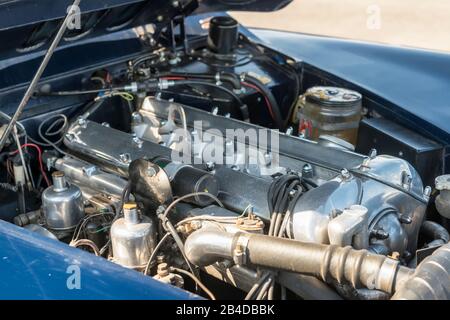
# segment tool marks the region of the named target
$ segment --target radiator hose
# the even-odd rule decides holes
[[[446,244],[450,239],[449,233],[448,232],[444,227],[437,223],[432,221],[426,221],[422,224],[420,232],[421,231],[425,236],[433,240],[431,242],[427,244],[427,247],[432,247],[434,246]]]

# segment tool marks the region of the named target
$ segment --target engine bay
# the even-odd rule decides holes
[[[176,36],[171,30],[145,55],[89,71],[89,77],[42,84],[35,93],[35,99],[53,99],[62,103],[60,108],[21,119],[1,155],[2,220],[80,249],[163,282],[211,299],[352,299],[369,300],[442,298],[449,286],[449,235],[448,231],[450,178],[444,174],[440,144],[385,117],[370,108],[371,101],[354,86],[250,40],[238,31],[238,23],[229,16],[217,16],[208,21],[209,36],[187,42],[181,29]],[[2,120],[9,121],[11,115],[1,112]]]

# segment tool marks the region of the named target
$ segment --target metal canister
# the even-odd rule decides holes
[[[139,269],[145,267],[156,244],[156,229],[154,224],[151,219],[146,216],[140,215],[138,211],[135,203],[126,203],[123,208],[124,217],[116,220],[111,227],[111,239],[114,262],[128,268]]]
[[[77,186],[67,184],[63,172],[58,171],[52,174],[53,182],[53,186],[51,186],[44,191],[42,195],[42,211],[48,228],[55,230],[68,230],[74,228],[84,216],[84,208],[82,194],[80,190]]]
[[[191,193],[206,192],[211,194],[217,196],[219,192],[219,188],[217,178],[209,172],[190,166],[182,166],[176,173],[171,183],[174,195],[179,196],[183,196]],[[185,200],[188,202],[194,203],[200,206],[207,206],[215,201],[211,198],[206,196],[198,196],[198,195]]]
[[[361,119],[362,107],[362,95],[358,92],[342,88],[317,86],[307,90],[301,111],[300,118],[300,130],[304,132],[306,137],[317,141],[321,135],[325,135],[334,136],[347,141],[356,146],[359,124]]]

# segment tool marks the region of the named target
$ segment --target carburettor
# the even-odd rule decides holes
[[[136,203],[126,203],[123,207],[124,217],[116,220],[111,227],[111,239],[113,255],[113,261],[127,268],[140,269],[145,267],[156,244],[156,229],[154,223],[149,217],[139,214]]]
[[[66,181],[64,172],[57,171],[52,174],[53,182],[53,186],[51,186],[44,191],[42,195],[42,208],[43,216],[45,220],[47,228],[56,231],[64,231],[73,229],[85,215],[82,194],[79,187],[73,184],[68,185]]]

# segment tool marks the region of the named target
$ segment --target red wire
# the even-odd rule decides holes
[[[42,151],[40,147],[38,145],[30,143],[26,143],[28,144],[23,144],[20,148],[22,149],[26,147],[32,147],[36,149],[38,153],[38,159],[41,173],[47,185],[50,186],[50,183],[46,174],[43,166],[42,155]],[[15,154],[19,152],[19,150],[15,150],[17,151],[12,152],[12,154]]]
[[[185,77],[177,76],[169,76],[165,77],[161,77],[160,79],[167,80],[183,80],[187,79]]]
[[[247,82],[242,82],[243,85],[251,88],[255,90],[263,96],[265,100],[265,102],[267,106],[272,119],[275,119],[272,108],[272,106],[269,100],[265,94],[256,86]],[[178,76],[168,76],[164,77],[161,77],[161,79],[168,80],[182,80],[187,79],[186,77]]]
[[[274,119],[275,119],[272,108],[272,106],[269,100],[265,94],[256,86],[252,84],[246,82],[242,82],[243,85],[247,87],[249,87],[255,90],[263,96],[265,100],[265,102],[268,108],[268,110],[273,120]]]
[[[313,128],[312,121],[310,120],[306,123],[309,125],[307,125],[309,132],[311,138],[313,135]]]
[[[305,124],[304,119],[300,119],[302,120],[299,122],[298,130],[300,134],[306,127],[305,126]]]

